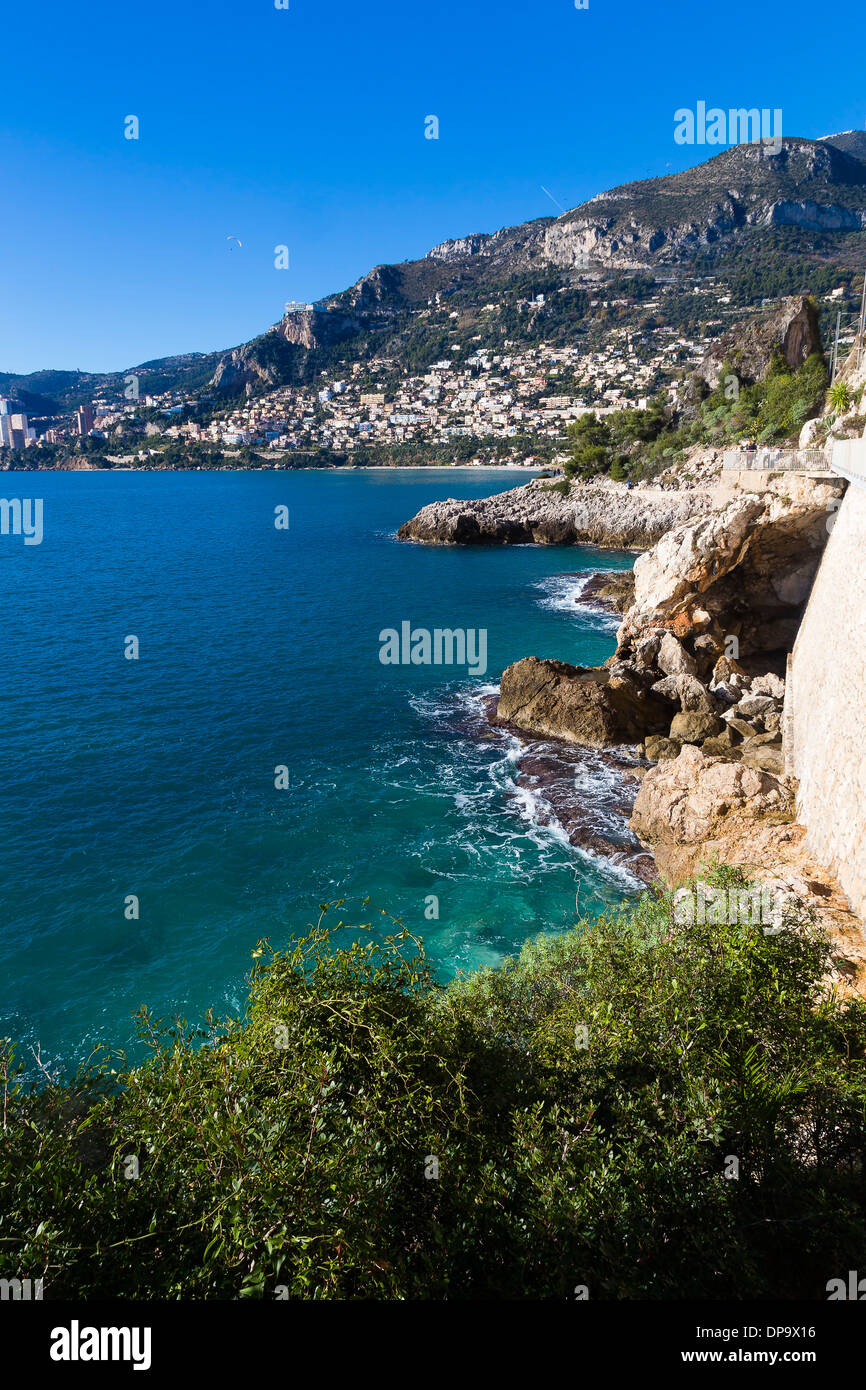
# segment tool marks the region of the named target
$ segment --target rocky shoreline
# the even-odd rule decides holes
[[[522,749],[514,784],[531,795],[540,807],[539,824],[556,823],[574,847],[630,876],[636,886],[653,884],[659,876],[654,857],[629,826],[640,784],[649,765],[638,748],[625,746],[593,748],[556,738],[537,737],[499,714],[500,695],[486,695],[481,702],[489,724],[517,739]],[[574,603],[589,604],[607,613],[621,613],[629,606],[635,586],[632,571],[595,573],[586,580]],[[583,790],[588,781],[594,786],[594,796],[587,797]]]
[[[498,696],[492,695],[484,698],[484,708],[490,724],[518,739],[522,749],[515,783],[519,790],[529,791],[542,807],[538,823],[549,824],[555,820],[574,847],[629,874],[639,884],[647,886],[657,880],[658,873],[653,855],[644,847],[629,825],[640,781],[648,765],[633,748],[590,749],[532,736],[497,715]],[[591,799],[581,794],[580,785],[588,780],[605,791]]]
[[[698,490],[666,491],[648,487],[627,488],[613,483],[557,483],[536,479],[520,487],[483,499],[449,499],[427,505],[398,529],[399,539],[433,544],[490,545],[523,544],[567,545],[586,544],[602,549],[643,550],[655,544],[666,532],[697,515],[705,513],[711,505],[708,493]]]
[[[641,520],[643,535],[664,528],[636,562],[633,575],[595,574],[577,599],[623,614],[615,652],[601,667],[585,668],[531,655],[507,668],[488,711],[492,722],[518,736],[526,748],[519,775],[541,790],[573,845],[622,865],[648,886],[659,876],[669,887],[689,879],[712,857],[743,867],[761,882],[813,909],[837,944],[835,980],[843,988],[866,993],[866,954],[861,926],[834,879],[805,849],[805,829],[796,822],[796,783],[786,767],[784,742],[786,658],[795,638],[844,485],[839,480],[781,476],[760,492],[745,490],[714,511],[708,495],[665,501]],[[450,543],[510,543],[541,535],[543,543],[584,543],[638,546],[638,526],[625,523],[621,508],[603,526],[568,502],[570,514],[532,496],[538,485],[530,484],[516,501],[511,493],[476,504],[436,503],[401,528],[401,536]],[[623,790],[603,812],[621,815],[624,832],[612,836],[575,791],[579,768],[595,760],[620,777]],[[602,486],[594,491],[590,512],[609,493]],[[688,512],[668,527],[669,506]]]

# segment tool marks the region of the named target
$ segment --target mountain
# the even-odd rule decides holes
[[[227,352],[166,357],[112,374],[43,371],[24,376],[0,373],[0,392],[33,401],[33,415],[48,415],[98,397],[122,400],[125,375],[136,374],[141,395],[177,390],[231,397],[312,382],[318,374],[362,364],[377,378],[428,369],[437,359],[542,344],[556,346],[580,340],[588,352],[607,343],[612,326],[638,335],[650,318],[688,336],[719,316],[719,303],[746,309],[771,298],[810,292],[821,295],[842,285],[851,296],[866,253],[866,133],[853,130],[816,141],[787,136],[777,149],[748,144],[731,147],[690,170],[616,187],[557,217],[545,217],[490,233],[475,233],[436,245],[424,258],[374,268],[351,287],[308,306],[295,306],[262,335]],[[659,281],[666,285],[663,304],[656,302]]]
[[[424,259],[377,267],[348,290],[288,313],[269,332],[221,357],[212,385],[226,395],[312,380],[316,372],[375,357],[393,360],[401,370],[415,370],[453,352],[501,348],[504,343],[557,342],[587,329],[601,281],[633,302],[632,327],[639,326],[641,305],[661,277],[688,295],[703,283],[723,276],[735,304],[759,304],[765,297],[831,289],[861,266],[866,240],[866,163],[858,157],[866,141],[858,131],[817,141],[788,137],[777,148],[746,144],[732,147],[688,171],[618,186],[555,218],[544,218],[490,234],[477,233],[435,246]],[[690,309],[673,301],[677,325],[687,329]],[[714,293],[702,308],[711,314]]]
[[[838,134],[822,137],[822,142],[827,143],[866,162],[866,131],[853,130]]]
[[[545,253],[553,263],[565,266],[659,264],[681,262],[698,250],[710,248],[755,228],[794,227],[811,233],[860,231],[866,228],[866,166],[852,155],[821,142],[784,139],[777,154],[757,144],[732,147],[701,166],[660,179],[647,180],[619,187],[560,217],[545,235]]]
[[[222,356],[219,352],[209,354],[189,353],[154,360],[113,373],[88,373],[79,371],[43,370],[28,374],[0,373],[0,395],[19,399],[34,418],[60,415],[102,396],[108,399],[122,399],[125,378],[132,374],[138,377],[140,396],[176,390],[197,391],[207,386]]]

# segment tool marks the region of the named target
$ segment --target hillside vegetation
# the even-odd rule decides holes
[[[566,475],[587,478],[606,473],[617,481],[652,477],[682,462],[687,451],[694,445],[735,448],[745,437],[760,445],[788,442],[795,446],[802,424],[820,414],[827,393],[828,377],[824,355],[815,351],[799,368],[792,370],[779,353],[775,354],[763,381],[740,387],[735,366],[729,362],[722,365],[720,385],[699,402],[690,417],[666,412],[663,398],[659,398],[646,410],[623,410],[603,418],[589,412],[568,427],[573,451],[565,466]]]

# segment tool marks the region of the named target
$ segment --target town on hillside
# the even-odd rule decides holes
[[[425,369],[409,374],[395,358],[343,359],[312,383],[251,390],[227,400],[208,383],[203,389],[172,385],[163,390],[141,391],[144,370],[106,379],[93,400],[55,415],[30,414],[20,400],[0,398],[0,459],[5,469],[67,467],[273,467],[414,463],[510,464],[531,467],[561,464],[569,452],[568,427],[588,412],[602,417],[625,409],[642,410],[659,398],[676,411],[685,379],[733,323],[766,311],[770,300],[751,307],[733,304],[723,278],[703,276],[692,288],[700,319],[687,334],[672,324],[667,302],[683,292],[669,274],[657,275],[651,297],[641,296],[637,321],[630,300],[611,297],[621,282],[592,276],[595,332],[575,334],[572,344],[528,344],[505,338],[499,351],[460,341]],[[842,283],[821,296],[822,317],[832,316],[846,291]],[[531,317],[544,311],[546,295],[539,293],[520,306]],[[427,302],[427,313],[440,311],[439,295]],[[495,316],[497,304],[486,304],[480,313]],[[842,334],[841,347],[853,341],[853,334]]]

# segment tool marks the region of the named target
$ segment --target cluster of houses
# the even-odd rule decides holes
[[[701,359],[703,345],[673,336],[663,351],[641,361],[630,347],[625,330],[620,338],[612,333],[609,348],[587,354],[574,347],[544,347],[438,360],[425,373],[400,378],[393,387],[397,363],[381,357],[349,368],[344,378],[324,375],[315,388],[280,387],[201,426],[193,419],[164,428],[169,436],[208,440],[230,449],[242,445],[279,451],[325,448],[348,452],[358,447],[408,442],[435,443],[463,436],[484,440],[505,440],[529,436],[554,440],[564,438],[567,425],[589,410],[602,414],[629,407],[643,409],[660,370]]]
[[[418,374],[406,375],[395,360],[378,356],[365,362],[341,363],[336,373],[321,373],[316,385],[280,387],[223,409],[213,397],[180,390],[119,402],[106,395],[95,401],[83,429],[80,409],[74,433],[119,440],[141,433],[139,460],[159,451],[158,438],[209,443],[228,451],[244,446],[279,457],[294,450],[313,451],[327,449],[343,454],[397,444],[444,445],[458,437],[473,439],[507,457],[511,446],[527,464],[536,460],[526,446],[527,439],[565,444],[568,425],[590,410],[601,415],[626,408],[642,408],[662,388],[675,402],[679,384],[704,356],[709,342],[727,327],[731,313],[741,317],[744,311],[729,308],[730,298],[712,278],[700,287],[708,309],[713,304],[719,317],[704,319],[700,336],[688,337],[666,323],[661,301],[675,286],[658,282],[657,298],[642,302],[643,328],[607,321],[602,333],[566,346],[519,346],[506,340],[500,352],[453,343],[452,350]],[[631,301],[595,299],[591,305],[608,310]],[[47,434],[47,442],[60,442],[62,427]],[[143,419],[140,407],[150,407]]]

